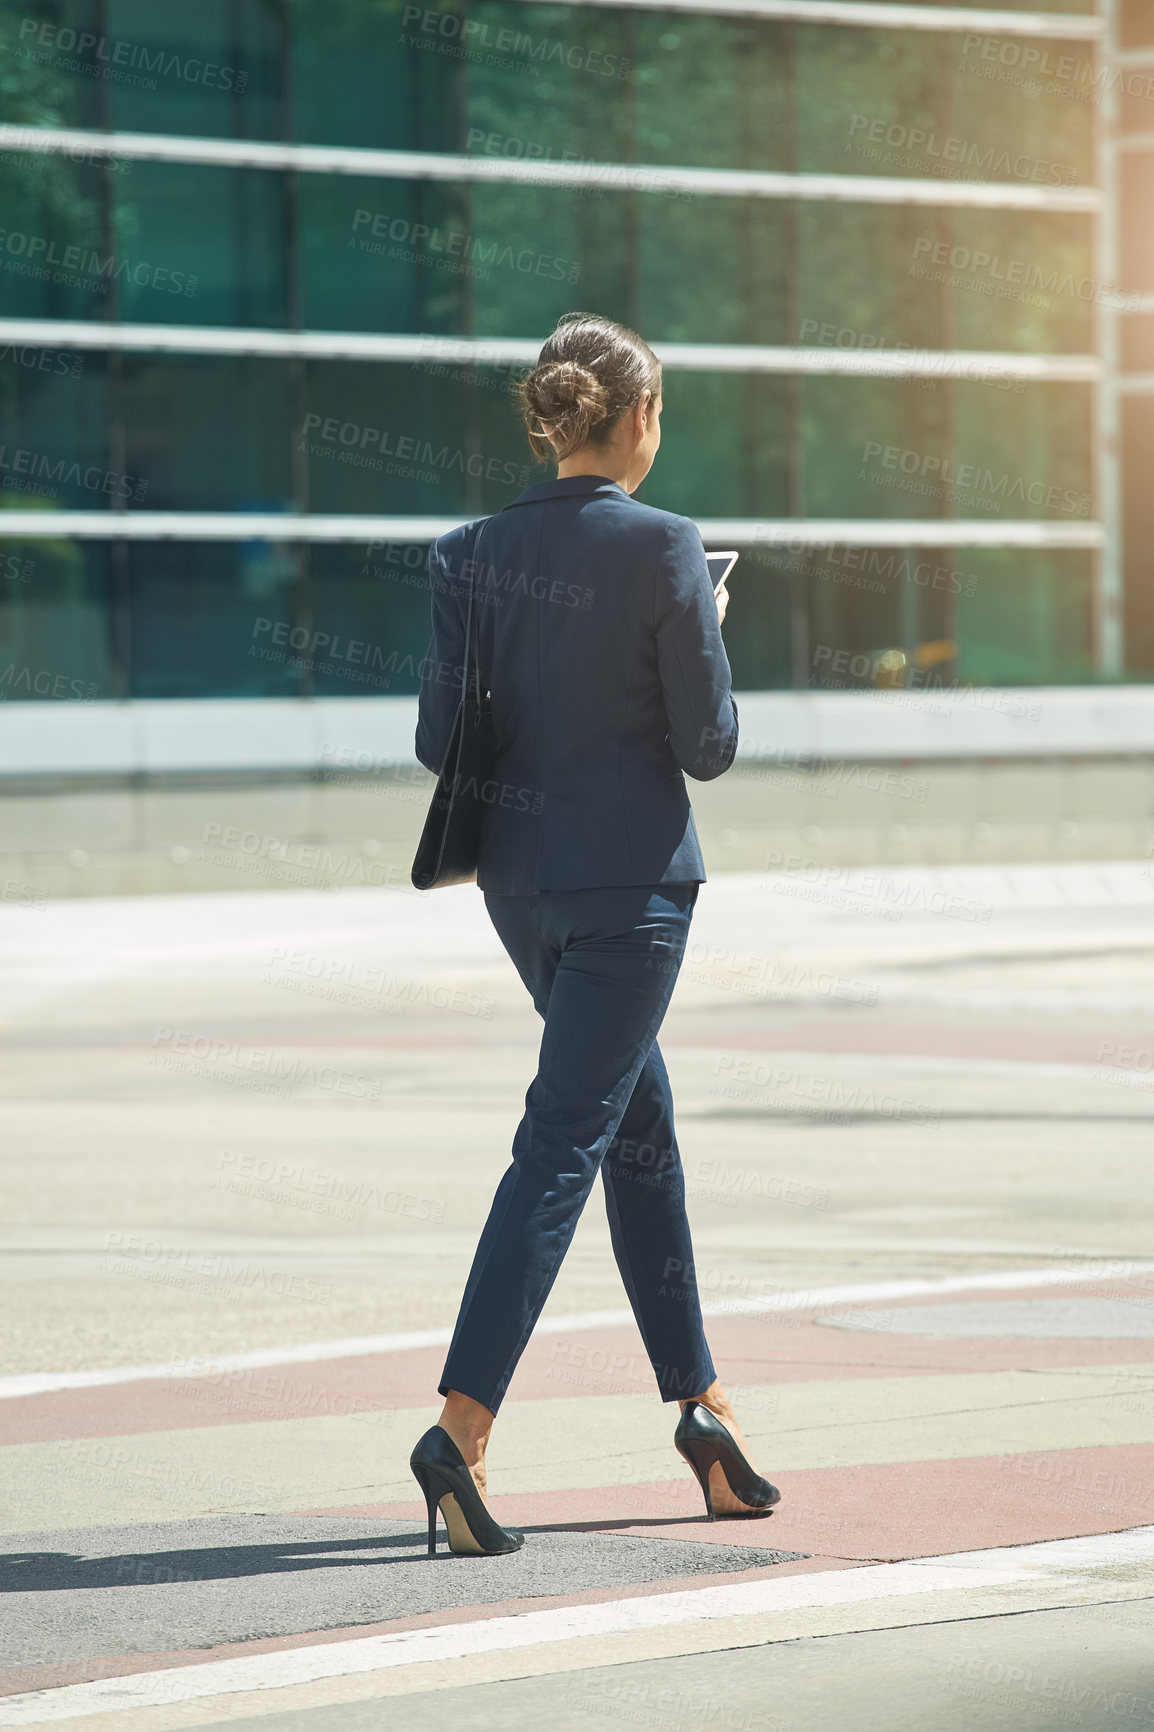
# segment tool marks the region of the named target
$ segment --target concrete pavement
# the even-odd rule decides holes
[[[761,1467],[782,1487],[783,1503],[764,1521],[705,1524],[624,1303],[599,1202],[593,1202],[493,1437],[490,1480],[495,1513],[530,1536],[516,1559],[427,1561],[407,1449],[436,1412],[435,1382],[467,1262],[532,1070],[536,1024],[471,892],[319,891],[0,906],[0,1098],[4,1167],[0,1492],[6,1511],[0,1725],[162,1728],[256,1721],[317,1732],[365,1726],[387,1698],[390,1725],[829,1727],[1019,1727],[1034,1715],[1080,1726],[1154,1725],[1154,1270],[1149,1169],[1154,1113],[1154,883],[1142,863],[721,875],[703,891],[685,970],[665,1030],[711,1340]]]

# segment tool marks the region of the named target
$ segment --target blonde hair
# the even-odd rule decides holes
[[[517,384],[517,398],[531,449],[539,461],[563,460],[587,442],[603,443],[622,414],[636,405],[647,392],[658,398],[661,390],[661,364],[651,348],[631,329],[598,315],[577,312],[564,315],[540,352],[537,366]]]

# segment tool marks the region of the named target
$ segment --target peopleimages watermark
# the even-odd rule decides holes
[[[411,369],[429,377],[448,380],[506,395],[510,392],[521,370],[517,365],[508,361],[497,344],[425,335],[419,341],[417,357],[409,364]]]
[[[845,152],[891,166],[908,168],[922,166],[928,158],[932,173],[947,178],[960,178],[965,170],[984,180],[1011,178],[1049,185],[1074,185],[1078,172],[1070,165],[995,146],[984,147],[950,135],[940,138],[934,129],[855,114],[851,118]]]
[[[658,1728],[664,1732],[752,1732],[789,1732],[785,1720],[767,1717],[762,1707],[744,1709],[702,1689],[679,1689],[652,1679],[603,1677],[585,1673],[583,1683],[565,1688],[566,1708],[595,1717],[604,1726],[608,1724]]]
[[[0,884],[0,901],[9,902],[21,907],[42,910],[47,907],[47,893],[40,888],[23,881],[6,878]]]
[[[830,1189],[801,1180],[767,1173],[757,1168],[732,1167],[724,1162],[711,1159],[699,1159],[689,1177],[691,1194],[697,1201],[718,1203],[727,1207],[736,1207],[753,1197],[800,1207],[827,1208],[830,1198]]]
[[[380,1402],[314,1381],[299,1381],[297,1372],[253,1367],[224,1367],[211,1360],[195,1357],[171,1362],[164,1389],[185,1399],[199,1400],[224,1409],[275,1418],[302,1415],[352,1417],[379,1425],[393,1425],[397,1410]]]
[[[713,1075],[720,1080],[710,1085],[709,1093],[742,1103],[835,1121],[847,1117],[889,1118],[928,1127],[940,1123],[941,1111],[894,1093],[858,1083],[846,1084],[835,1078],[809,1074],[793,1064],[764,1062],[736,1055],[720,1054],[714,1059]]]
[[[482,128],[470,128],[466,140],[466,150],[473,154],[529,163],[579,165],[583,171],[581,177],[565,183],[567,192],[599,199],[610,190],[644,191],[690,203],[695,195],[666,171],[652,166],[623,163],[607,163],[599,159],[582,157],[568,150],[557,151],[550,145]]]
[[[132,159],[113,156],[73,142],[63,142],[48,136],[38,127],[10,129],[5,147],[0,153],[0,163],[35,173],[50,159],[61,157],[80,165],[99,168],[112,174],[132,172]]]
[[[491,1019],[495,1008],[494,998],[450,984],[402,975],[384,967],[367,967],[357,960],[344,960],[277,945],[271,952],[265,983],[318,991],[315,995],[329,997],[367,1009],[387,1009],[394,1014],[401,1014],[405,1005]],[[501,804],[499,783],[482,784],[481,798],[491,795],[488,803]],[[521,790],[525,798],[520,810],[532,810],[531,790]],[[507,806],[515,803],[510,798],[504,802]]]
[[[380,212],[358,209],[354,213],[348,246],[364,253],[395,257],[409,263],[430,263],[449,273],[470,274],[487,281],[494,269],[504,269],[524,275],[576,285],[581,276],[580,262],[527,247],[516,247],[496,239],[485,242],[463,230],[439,227]]]
[[[739,747],[736,761],[745,779],[761,779],[776,785],[792,786],[810,792],[820,791],[825,798],[836,798],[843,788],[861,789],[888,797],[924,803],[928,794],[929,780],[892,767],[863,760],[834,759],[809,751],[783,747],[748,736]],[[838,651],[837,656],[854,661],[858,658],[847,651]],[[873,666],[873,658],[865,657],[865,661]],[[786,782],[786,776],[793,776],[796,780]]]
[[[864,446],[861,461],[866,465],[880,458],[880,469],[863,468],[858,478],[879,485],[896,486],[934,497],[947,497],[994,511],[999,503],[1028,503],[1055,511],[1087,518],[1091,504],[1090,493],[985,468],[975,463],[954,464],[952,458],[870,440]]]
[[[102,254],[80,244],[60,245],[55,239],[21,230],[0,229],[0,246],[5,254],[4,269],[38,279],[104,293],[110,283],[128,284],[168,294],[190,296],[195,294],[198,282],[196,275],[143,261]]]
[[[292,1271],[277,1269],[226,1253],[180,1245],[143,1234],[114,1231],[107,1234],[101,1267],[111,1272],[155,1280],[164,1285],[190,1287],[207,1295],[219,1291],[221,1286],[238,1293],[254,1292],[313,1303],[328,1304],[332,1285]]]
[[[376,1101],[381,1097],[382,1081],[309,1060],[288,1057],[273,1050],[164,1025],[156,1029],[149,1064],[160,1068],[286,1096],[298,1087],[311,1086],[359,1100]]]
[[[352,466],[439,485],[444,474],[457,473],[521,488],[526,487],[533,471],[531,465],[447,445],[439,446],[417,434],[401,434],[392,429],[311,413],[306,414],[298,440],[298,451],[309,456],[332,458]]]
[[[589,72],[606,78],[629,79],[633,62],[622,56],[507,27],[496,27],[485,20],[416,5],[407,5],[403,12],[401,41],[421,50],[445,53],[484,64],[508,67],[521,60],[530,76],[538,76],[542,66]]]
[[[911,262],[907,267],[907,274],[946,286],[963,286],[992,297],[1044,307],[1063,294],[1089,305],[1105,306],[1117,310],[1139,310],[1142,292],[1123,290],[1054,266],[1045,266],[1023,259],[921,235],[915,240]]]
[[[47,373],[54,376],[79,377],[84,371],[85,357],[80,354],[34,345],[9,343],[0,346],[0,362],[9,362],[26,370]]]
[[[774,848],[766,852],[765,868],[778,876],[760,881],[759,888],[865,912],[885,920],[900,921],[907,913],[930,914],[986,925],[992,918],[993,904],[957,895],[934,885],[868,869],[824,864],[816,859]]]
[[[1105,1686],[1075,1675],[974,1655],[953,1654],[948,1664],[943,1687],[951,1694],[1009,1708],[1020,1725],[1028,1714],[1055,1719],[1065,1719],[1077,1727],[1108,1724],[1103,1715],[1121,1726],[1129,1723],[1145,1729],[1154,1724],[1154,1694],[1140,1696],[1129,1688]]]
[[[151,48],[143,44],[86,31],[26,16],[20,22],[18,57],[53,64],[106,80],[156,91],[161,77],[242,95],[248,84],[248,71],[192,56],[184,56],[161,45]]]
[[[902,341],[893,341],[876,333],[823,321],[803,319],[800,327],[799,342],[802,347],[830,348],[867,357],[874,353],[896,354],[908,357],[914,368],[907,382],[911,385],[931,387],[943,380],[960,380],[965,382],[990,384],[999,389],[1024,393],[1025,381],[992,362],[958,352],[936,351]],[[867,370],[863,359],[863,372]]]
[[[334,891],[354,885],[395,888],[415,895],[408,867],[363,857],[380,852],[380,844],[374,840],[362,842],[359,851],[337,845],[293,841],[287,838],[212,821],[204,825],[201,848],[195,858],[199,863],[223,866],[282,883]]]
[[[389,687],[398,652],[368,641],[294,625],[288,621],[258,616],[253,622],[248,653],[249,658],[280,664],[385,689]]]
[[[140,477],[56,457],[29,448],[0,444],[0,480],[6,490],[55,497],[57,490],[69,487],[82,491],[96,492],[121,500],[143,501],[148,491],[148,482]]]
[[[6,582],[26,584],[31,582],[35,567],[33,560],[13,554],[0,553],[0,575]]]
[[[44,699],[90,703],[96,700],[98,689],[94,682],[69,675],[65,672],[34,667],[13,662],[0,667],[0,702],[16,700]]]
[[[852,651],[819,644],[815,647],[810,687],[838,690],[847,690],[845,675],[859,681],[900,671],[906,683],[900,687],[888,686],[864,688],[871,702],[894,708],[909,708],[919,716],[953,720],[961,709],[981,710],[1031,722],[1039,721],[1043,708],[1043,698],[1012,690],[941,679],[935,667],[907,666],[902,652],[890,650],[876,652]],[[829,668],[819,672],[825,662]]]
[[[966,73],[1016,85],[1036,94],[1048,94],[1095,104],[1106,91],[1147,99],[1154,95],[1154,77],[1123,66],[1096,63],[1090,55],[1071,55],[1029,43],[981,33],[966,33],[960,69]]]
[[[1110,1040],[1101,1040],[1096,1054],[1097,1066],[1093,1074],[1095,1081],[1145,1093],[1154,1093],[1154,1047],[1142,1047]]]
[[[779,955],[758,953],[691,940],[684,951],[680,971],[683,977],[693,982],[746,993],[751,996],[780,1002],[806,996],[834,999],[864,1006],[876,1006],[878,993],[877,985],[797,962],[784,963]]]
[[[426,806],[436,780],[431,773],[418,763],[398,763],[393,753],[379,753],[330,741],[324,741],[318,754],[317,770],[326,784],[356,789],[382,798]]]
[[[900,550],[865,547],[838,543],[814,543],[796,536],[782,541],[763,530],[758,532],[746,556],[760,565],[784,564],[790,573],[876,594],[887,594],[891,583],[906,582],[923,589],[954,595],[974,596],[978,585],[977,575],[921,560],[913,560]]]
[[[68,1476],[94,1480],[105,1495],[113,1488],[128,1490],[136,1500],[151,1494],[164,1503],[195,1493],[200,1501],[207,1492],[214,1507],[220,1499],[241,1500],[251,1508],[253,1499],[268,1497],[268,1484],[250,1477],[242,1478],[181,1459],[170,1452],[161,1457],[146,1455],[140,1448],[121,1439],[84,1437],[57,1440],[53,1445],[53,1467]]]
[[[444,1217],[444,1200],[404,1191],[384,1188],[369,1180],[349,1180],[339,1173],[310,1169],[303,1163],[225,1148],[219,1153],[213,1188],[348,1220],[370,1207],[386,1213],[439,1223]]]

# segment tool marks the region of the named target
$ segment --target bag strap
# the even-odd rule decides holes
[[[463,658],[462,703],[467,701],[470,672],[469,657],[470,643],[473,649],[476,692],[478,705],[481,700],[481,673],[479,657],[479,643],[473,639],[473,622],[474,600],[478,574],[478,552],[484,531],[491,519],[485,519],[481,523],[473,544],[473,574],[469,589],[464,652]]]

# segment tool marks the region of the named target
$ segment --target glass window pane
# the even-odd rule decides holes
[[[951,103],[949,131],[956,137],[961,178],[1005,181],[1042,186],[1083,185],[1094,182],[1093,137],[1095,108],[1100,93],[1095,84],[1096,64],[1093,43],[1056,39],[1040,40],[980,30],[941,40],[949,43],[951,67],[943,65],[943,87]],[[1075,5],[1069,9],[1092,14],[1093,6]]]
[[[287,313],[287,278],[285,254],[285,176],[268,171],[135,162],[130,174],[115,177],[117,261],[115,271],[118,317],[143,323],[271,327],[285,324]]]
[[[310,647],[313,690],[322,696],[414,695],[420,688],[420,665],[427,651],[430,637],[430,602],[427,575],[427,544],[375,544],[365,547],[315,545],[311,550],[311,612],[314,634]]]
[[[471,282],[477,335],[545,336],[561,312],[588,305],[625,321],[630,316],[630,269],[637,256],[635,195],[607,191],[599,199],[591,189],[535,188],[496,183],[474,187],[472,197],[472,228],[475,241]]]
[[[657,507],[696,517],[746,516],[771,518],[788,513],[788,383],[776,375],[738,375],[666,371],[663,382],[662,442],[654,467],[636,496]]]
[[[592,161],[701,166],[787,167],[789,108],[784,98],[787,67],[784,29],[772,22],[684,12],[580,7],[486,3],[470,11],[468,25],[479,50],[470,60],[467,149],[476,154],[514,158],[534,155]],[[410,28],[406,40],[414,43],[432,30]]]
[[[963,594],[958,603],[958,676],[963,682],[996,685],[1077,683],[1092,678],[1090,605],[1092,590],[1091,556],[1081,552],[996,549],[971,549],[964,555],[967,569],[977,575],[972,594]]]
[[[270,139],[282,138],[282,9],[276,0],[197,0],[195,5],[163,6],[152,0],[108,0],[106,36],[93,57],[110,90],[111,125],[117,129],[193,136],[248,137]]]
[[[440,182],[305,174],[298,177],[301,320],[306,329],[355,331],[463,333],[472,330],[474,282],[483,267],[470,226],[468,189]]]
[[[54,701],[80,703],[113,699],[121,695],[113,666],[109,563],[107,543],[48,539],[20,540],[4,536],[0,517],[0,702]]]
[[[129,503],[144,479],[132,471],[130,463],[112,472],[107,433],[106,383],[107,357],[100,353],[82,353],[12,344],[0,346],[0,510],[55,509],[104,510]]]
[[[943,111],[941,73],[951,40],[930,34],[811,26],[797,30],[798,168],[804,172],[922,177],[933,173],[935,159],[929,153],[950,130]]]
[[[1086,385],[1023,383],[1021,390],[967,381],[955,386],[956,420],[953,465],[948,481],[957,516],[1075,522],[1088,519],[1092,512],[1091,424],[1092,392]]]
[[[511,500],[538,474],[517,419],[502,393],[470,381],[469,368],[317,362],[308,364],[306,412],[294,431],[299,460],[307,466],[310,509],[316,512],[466,516],[496,510]]]
[[[258,541],[229,543],[209,542],[137,542],[127,543],[131,626],[130,695],[139,698],[295,696],[300,678],[292,632],[297,618],[295,594],[297,557],[291,545]]]
[[[0,279],[4,316],[22,318],[100,319],[104,318],[109,276],[115,265],[101,219],[101,167],[60,154],[11,152],[0,154]]]
[[[730,609],[741,636],[734,633],[746,685],[780,687],[793,683],[818,689],[940,689],[956,679],[956,600],[975,580],[966,565],[966,554],[937,548],[806,545],[800,541],[787,548],[756,546],[743,552],[733,591],[739,610]],[[759,645],[755,656],[746,644],[747,629]]]
[[[725,643],[736,691],[789,688],[792,683],[791,635],[793,596],[788,555],[779,554],[776,550],[763,547],[742,549],[731,580],[730,597],[724,630]]]
[[[920,207],[854,205],[805,201],[799,205],[797,253],[799,328],[792,340],[806,346],[860,349],[901,346],[936,349],[948,346],[941,289],[922,280],[913,267],[925,236],[940,237],[940,214]]]
[[[1066,214],[961,209],[949,214],[950,229],[936,249],[920,238],[909,266],[927,281],[936,281],[952,300],[953,346],[963,350],[1089,353],[1094,349],[1094,306],[1099,294],[1094,279],[1092,217]]]
[[[5,120],[197,136],[276,138],[282,134],[281,9],[274,0],[199,0],[197,5],[165,6],[141,0],[24,0],[0,19],[0,41],[6,86],[18,92],[19,113],[5,113]]]
[[[620,10],[479,0],[459,22],[470,33],[468,47],[457,37],[445,36],[435,51],[439,55],[466,55],[467,123],[463,146],[469,153],[492,157],[614,162],[662,160],[654,133],[641,122],[641,134],[656,153],[638,149],[639,107],[644,107],[645,72],[631,61],[639,25],[636,15]],[[435,32],[448,24],[444,14],[429,10],[406,25],[401,40],[406,52],[429,59]],[[681,55],[661,52],[662,62],[680,65]],[[641,22],[640,29],[658,27],[664,15]],[[664,125],[668,131],[668,110],[663,102]]]
[[[468,69],[460,54],[459,36],[462,20],[456,12],[430,10],[433,30],[412,29],[400,0],[295,0],[293,7],[293,74],[295,137],[301,141],[364,148],[461,150]],[[435,26],[442,18],[457,30],[443,37]]]
[[[96,43],[100,36],[101,0],[23,0],[19,6],[7,6],[0,10],[0,63],[4,70],[4,120],[14,124],[59,125],[87,129],[105,124],[106,84],[93,76],[90,57],[76,53],[80,41]]]
[[[811,377],[802,380],[802,466],[805,507],[803,516],[844,518],[935,519],[944,515],[941,475],[948,458],[948,387],[935,380]]]
[[[639,195],[635,195],[639,234],[629,249],[638,255],[635,321],[653,343],[676,342],[757,344],[771,345],[795,341],[789,332],[788,258],[792,239],[793,210],[786,202],[774,200]]]
[[[918,558],[908,549],[837,548],[809,548],[795,555],[789,564],[801,579],[807,623],[805,649],[806,682],[815,689],[883,688],[904,683],[918,640],[916,616],[918,593],[911,580]]]
[[[291,429],[292,421],[291,362],[238,357],[128,355],[124,356],[121,395],[125,434],[126,468],[145,485],[144,497],[132,501],[149,510],[286,510],[292,508]]]

